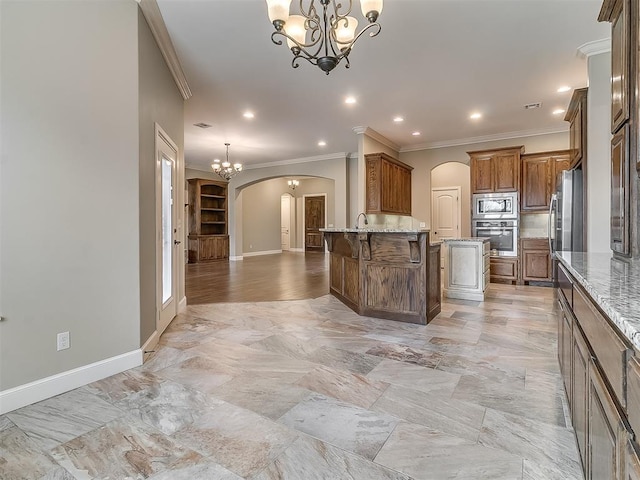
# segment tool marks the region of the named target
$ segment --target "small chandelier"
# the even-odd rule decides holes
[[[295,179],[291,180],[288,180],[288,186],[293,190],[295,190],[299,185],[299,181]]]
[[[211,165],[214,172],[224,179],[228,181],[238,173],[242,170],[242,164],[238,163],[234,163],[233,166],[229,161],[229,143],[225,143],[226,149],[226,159],[223,163],[218,159],[214,159],[214,163]]]
[[[349,6],[343,7],[341,0],[318,0],[323,9],[321,15],[317,12],[315,0],[306,0],[308,7],[304,6],[305,0],[300,0],[300,15],[289,15],[289,8],[292,0],[266,0],[269,18],[276,30],[272,35],[273,44],[282,45],[282,40],[278,36],[285,37],[293,54],[292,67],[298,68],[300,59],[304,59],[317,66],[328,75],[344,58],[347,68],[351,67],[348,56],[357,40],[367,31],[372,38],[380,33],[382,27],[376,22],[383,7],[383,0],[360,0],[362,13],[369,23],[357,34],[358,19],[348,15],[352,12],[353,0],[346,0]]]

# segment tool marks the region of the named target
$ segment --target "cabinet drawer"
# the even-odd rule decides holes
[[[484,255],[483,258],[483,271],[485,271],[489,269],[490,267],[490,256],[488,255]]]
[[[627,376],[627,405],[628,419],[631,426],[635,433],[636,440],[640,446],[640,363],[637,358],[630,358],[628,363]]]
[[[527,250],[549,250],[549,243],[548,239],[542,238],[521,238],[521,248]]]
[[[557,275],[558,287],[560,291],[564,296],[567,303],[570,307],[573,307],[573,284],[568,274],[563,266],[559,262],[558,264]]]
[[[584,333],[586,338],[592,349],[598,362],[621,405],[626,408],[626,390],[625,392],[627,360],[630,350],[620,338],[609,324],[585,296],[581,290],[574,288],[573,307],[574,314]]]

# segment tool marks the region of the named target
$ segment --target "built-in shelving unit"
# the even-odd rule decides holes
[[[189,263],[195,263],[205,261],[228,259],[229,246],[227,220],[227,206],[228,199],[226,182],[195,178],[188,180],[189,190],[189,235],[188,239],[189,249]]]

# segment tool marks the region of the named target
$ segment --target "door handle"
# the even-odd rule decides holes
[[[174,245],[178,245],[181,244],[181,241],[177,240],[174,240]]]

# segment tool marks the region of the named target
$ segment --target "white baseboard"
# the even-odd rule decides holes
[[[142,348],[133,351],[64,372],[0,392],[0,415],[66,392],[93,382],[141,365],[143,357]]]
[[[239,256],[230,256],[229,259],[231,261],[239,261],[243,260],[243,256],[241,255]]]
[[[185,295],[180,301],[178,305],[178,313],[183,313],[186,311],[187,307],[187,299]]]
[[[283,250],[272,250],[268,251],[248,252],[243,253],[243,256],[247,257],[264,255],[281,254]]]
[[[143,355],[143,364],[155,349],[158,343],[160,338],[160,334],[158,334],[158,330],[154,330],[153,334],[150,336],[141,348]]]
[[[305,249],[303,248],[290,248],[290,251],[293,252],[299,252],[304,253],[305,251]]]

